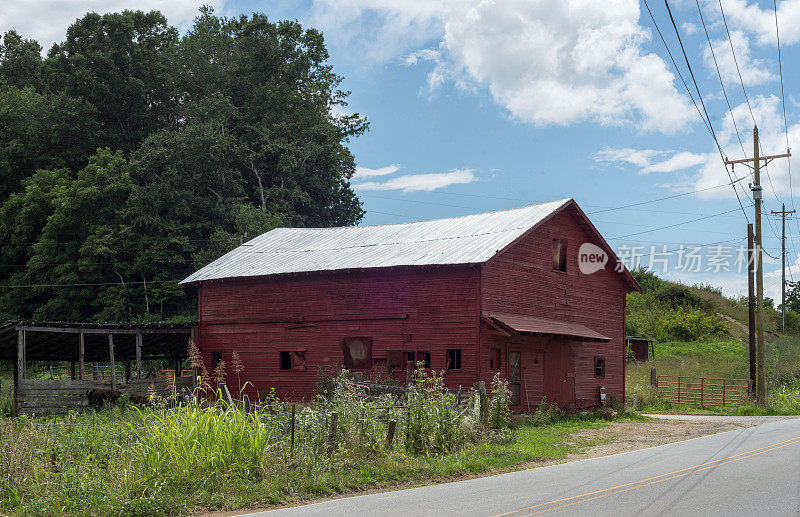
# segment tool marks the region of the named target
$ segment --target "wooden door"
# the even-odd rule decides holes
[[[521,350],[517,349],[509,349],[508,354],[508,377],[509,389],[511,393],[510,402],[510,407],[519,407],[521,404],[521,393],[522,367]]]
[[[562,408],[566,408],[574,404],[575,384],[575,377],[573,356],[570,343],[553,341],[547,346],[544,355],[544,393],[548,403],[555,404]]]

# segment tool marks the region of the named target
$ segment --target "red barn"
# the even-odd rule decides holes
[[[421,361],[434,370],[443,370],[446,384],[454,390],[501,373],[509,382],[517,410],[535,409],[543,397],[563,407],[586,407],[598,404],[601,385],[610,397],[624,397],[626,293],[640,288],[626,269],[615,270],[617,260],[610,247],[574,201],[569,199],[517,209],[407,224],[333,228],[278,228],[251,240],[183,280],[198,286],[199,312],[196,340],[207,366],[223,360],[228,364],[235,350],[246,368],[242,378],[252,383],[251,396],[274,388],[280,398],[301,399],[313,396],[322,371],[343,366],[352,371],[377,369],[404,382],[407,361]],[[595,251],[606,254],[608,264],[587,275],[579,267],[579,247],[592,242]],[[230,386],[237,387],[237,381],[228,368]]]

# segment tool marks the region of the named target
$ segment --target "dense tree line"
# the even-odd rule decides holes
[[[243,236],[253,237],[278,225],[324,226],[357,224],[364,212],[348,181],[356,168],[347,141],[367,130],[367,121],[358,115],[339,115],[349,93],[340,89],[341,77],[332,71],[322,34],[290,21],[273,22],[261,14],[230,19],[217,16],[205,7],[184,37],[159,13],[134,11],[103,15],[89,13],[69,27],[64,42],[54,45],[43,59],[41,45],[10,30],[3,36],[0,49],[0,318],[99,321],[144,321],[193,316],[192,295],[175,282],[237,245]]]

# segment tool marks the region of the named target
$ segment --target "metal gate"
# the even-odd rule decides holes
[[[672,403],[703,407],[708,406],[735,406],[745,404],[748,400],[749,381],[745,379],[734,379],[674,376],[658,375],[657,380],[657,393],[660,398]]]

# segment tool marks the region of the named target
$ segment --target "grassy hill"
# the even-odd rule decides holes
[[[644,289],[644,293],[633,293],[628,296],[627,334],[656,338],[655,358],[645,363],[629,362],[626,374],[626,390],[629,397],[634,393],[650,409],[687,409],[668,407],[654,399],[649,387],[650,369],[654,367],[659,375],[675,375],[705,377],[748,378],[749,371],[747,323],[749,311],[745,300],[735,300],[723,296],[720,290],[708,285],[687,286],[666,281],[645,270],[633,272]],[[781,331],[781,314],[769,306],[765,310],[766,352],[766,366],[771,408],[767,412],[790,413],[800,412],[800,318],[795,313],[787,312],[787,331]],[[740,412],[755,412],[753,406],[739,409]]]

